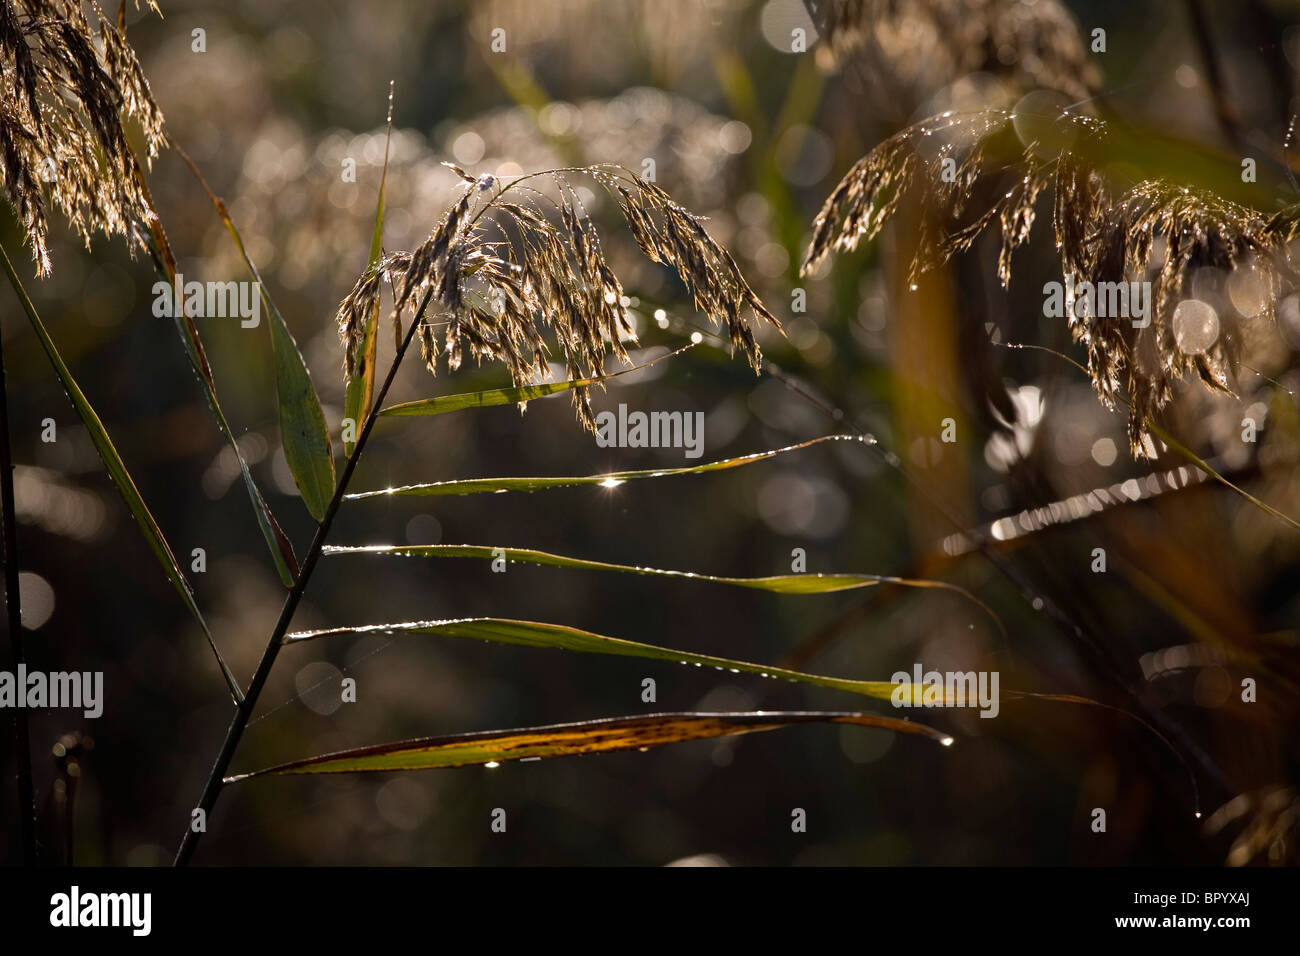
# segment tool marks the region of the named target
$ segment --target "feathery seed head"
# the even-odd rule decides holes
[[[1300,230],[1300,205],[1270,217],[1202,190],[1149,179],[1123,189],[1103,173],[1107,127],[1101,120],[1064,111],[1054,115],[990,109],[976,114],[944,114],[921,122],[888,139],[855,164],[828,197],[814,223],[813,236],[801,270],[806,275],[833,251],[850,250],[876,235],[906,195],[920,205],[920,226],[912,268],[913,277],[965,250],[996,221],[1003,237],[997,272],[1004,285],[1010,282],[1012,252],[1029,238],[1040,194],[1052,192],[1056,244],[1065,280],[1073,286],[1149,282],[1149,323],[1072,308],[1066,310],[1072,336],[1088,350],[1088,370],[1101,401],[1111,408],[1118,402],[1128,405],[1130,449],[1136,457],[1151,449],[1146,422],[1171,400],[1173,383],[1190,376],[1215,389],[1229,391],[1245,320],[1261,314],[1271,317],[1285,290],[1295,288],[1295,267],[1286,241]],[[1214,305],[1199,300],[1195,283],[1249,269],[1250,295],[1210,292]]]
[[[477,179],[452,166],[465,182],[464,191],[424,242],[413,253],[393,253],[362,275],[339,307],[337,319],[344,350],[344,370],[349,380],[360,373],[357,354],[367,316],[376,305],[385,278],[393,286],[399,312],[416,293],[433,292],[419,331],[425,362],[432,373],[442,352],[454,371],[466,356],[503,362],[518,385],[546,376],[550,339],[559,345],[570,379],[600,376],[608,353],[628,362],[625,341],[636,341],[623,284],[606,259],[601,238],[566,173],[584,175],[606,190],[618,205],[639,248],[654,261],[673,267],[698,308],[716,325],[726,325],[730,339],[757,371],[762,358],[751,326],[742,309],[781,328],[741,274],[732,256],[709,235],[698,219],[657,186],[622,167],[605,165],[536,173],[500,184],[491,175]],[[596,423],[587,387],[572,391],[580,423],[593,431]],[[522,183],[545,176],[554,185],[554,196]]]
[[[48,275],[51,267],[47,245],[48,205],[53,202],[88,245],[94,232],[126,237],[133,251],[147,243],[147,224],[152,216],[123,124],[128,116],[139,122],[151,157],[164,145],[163,119],[124,31],[93,1],[86,7],[78,0],[1,0],[0,5],[0,168],[5,196],[21,222],[40,275]]]

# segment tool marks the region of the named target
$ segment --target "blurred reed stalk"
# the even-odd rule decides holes
[[[3,510],[3,541],[5,592],[12,665],[16,674],[20,666],[26,662],[21,620],[21,608],[17,554],[17,529],[9,421],[7,405],[7,382],[5,372],[2,336],[0,334],[0,506]],[[35,806],[30,740],[26,707],[14,707],[15,752],[18,799],[18,813],[24,865],[31,867],[36,865]],[[19,279],[5,251],[0,247],[0,258],[10,282],[17,293],[20,287]]]

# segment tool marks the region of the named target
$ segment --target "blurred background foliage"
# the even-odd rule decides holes
[[[484,0],[478,3],[171,0],[159,18],[128,12],[129,30],[172,134],[224,198],[306,357],[336,437],[344,391],[333,311],[365,266],[382,162],[388,81],[397,84],[384,245],[412,249],[436,223],[458,183],[443,161],[500,177],[568,163],[655,161],[657,182],[708,222],[790,334],[759,339],[783,377],[759,376],[712,344],[612,383],[595,406],[706,412],[705,458],[727,457],[857,427],[877,435],[887,456],[837,443],[722,475],[481,499],[360,501],[344,506],[332,543],[472,543],[534,548],[616,562],[735,575],[781,574],[801,547],[809,569],[941,577],[975,591],[1006,623],[1005,641],[978,608],[945,592],[893,590],[798,598],[669,581],[512,566],[339,556],[323,559],[295,628],[489,614],[564,623],[623,638],[873,680],[905,668],[999,669],[1004,689],[1084,695],[1157,721],[1200,781],[1201,821],[1184,766],[1137,721],[1085,705],[1005,701],[998,721],[955,710],[933,715],[959,739],[949,750],[856,727],[820,727],[636,753],[457,771],[254,781],[227,790],[197,859],[207,863],[617,863],[854,864],[1285,862],[1295,859],[1300,537],[1212,481],[1038,529],[1022,512],[1184,464],[1133,462],[1126,449],[1123,412],[1103,409],[1083,374],[1055,356],[1001,346],[1029,342],[1074,354],[1064,322],[1042,318],[1042,283],[1060,279],[1046,210],[1007,291],[997,283],[994,237],[910,289],[908,211],[876,241],[801,281],[797,272],[818,207],[850,164],[891,133],[940,110],[1011,106],[1036,88],[1052,89],[1130,128],[1155,173],[1241,195],[1240,156],[1258,156],[1261,175],[1246,200],[1266,212],[1297,198],[1282,166],[1300,44],[1300,6],[1287,2],[870,2],[868,26],[831,49],[799,0]],[[95,722],[54,711],[32,715],[45,856],[61,860],[71,820],[77,864],[168,863],[227,723],[230,704],[201,640],[123,508],[9,294],[3,298],[31,668],[104,670],[108,706]],[[638,661],[376,636],[292,647],[282,654],[234,770],[392,739],[662,710],[853,708],[835,692]],[[169,325],[151,314],[153,270],[106,241],[87,253],[63,227],[51,235],[54,275],[28,288],[179,555],[205,548],[208,570],[191,578],[234,672],[250,674],[283,600],[237,474]],[[677,451],[598,448],[561,399],[426,419],[381,421],[352,489],[473,476],[586,473],[681,463]],[[1298,515],[1300,305],[1290,297],[1228,397],[1185,387],[1164,420],[1178,439],[1278,509]],[[279,451],[268,332],[212,317],[199,320],[227,414],[279,520],[303,550],[313,528]],[[668,272],[641,258],[609,202],[587,198],[635,309],[646,359],[705,325]],[[150,184],[186,279],[244,279],[230,240],[176,155],[155,160]],[[434,379],[410,361],[395,385],[393,401],[506,384],[494,366]],[[952,536],[1003,521],[989,557]],[[508,809],[508,835],[488,830],[492,807]],[[357,679],[357,703],[339,704],[340,677]],[[1239,440],[1244,416],[1262,423],[1257,445]],[[1091,808],[1107,808],[1109,832],[1091,833]],[[1240,702],[1241,678],[1259,681],[1258,703]],[[809,52],[789,53],[794,28],[809,32]],[[642,678],[657,679],[658,703],[641,703]],[[794,807],[808,810],[808,833],[790,832]],[[12,256],[20,238],[9,216],[0,227]],[[957,443],[937,440],[946,417],[957,421]],[[44,418],[58,421],[58,442],[40,441]],[[506,29],[507,53],[489,51],[495,27]],[[1095,547],[1107,549],[1107,573],[1091,572]],[[1094,28],[1106,30],[1106,53],[1089,52]],[[206,30],[206,53],[192,52],[193,29]]]

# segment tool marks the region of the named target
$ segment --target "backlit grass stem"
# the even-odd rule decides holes
[[[362,455],[377,416],[404,357],[421,324],[433,290],[429,288],[425,294],[366,418],[352,454],[347,459],[341,476],[290,591],[242,702],[237,706],[223,744],[205,784],[197,808],[203,810],[205,818],[210,815],[223,788],[224,777],[282,646],[282,642],[319,558],[357,463]],[[192,858],[202,834],[189,825],[177,853],[174,865],[184,867]]]

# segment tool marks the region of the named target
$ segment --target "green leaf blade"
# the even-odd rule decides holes
[[[218,399],[212,374],[196,327],[184,312],[183,305],[176,310],[175,321],[193,368],[204,388],[209,408],[213,414],[219,430],[236,456],[246,490],[249,496],[257,522],[284,587],[291,587],[298,572],[297,560],[292,545],[258,488]]]
[[[373,393],[377,355],[379,305],[377,301],[367,318],[358,350],[361,360],[360,374],[349,378],[345,385],[344,418],[353,422],[352,437],[345,431],[342,439],[345,457],[350,457],[355,447],[355,435],[359,433],[363,422],[370,411]],[[394,86],[390,83],[384,160],[368,259],[368,268],[375,269],[383,254],[383,226],[386,208],[386,179],[390,153]]]
[[[259,526],[283,585],[291,588],[299,570],[293,548],[258,488],[227,419],[217,394],[215,381],[197,326],[185,311],[183,297],[178,297],[173,309],[173,318],[191,366],[204,390],[206,400],[221,433],[236,457]],[[178,276],[177,264],[161,222],[155,213],[149,223],[160,265],[169,283],[175,286]],[[153,204],[142,169],[133,156],[134,173],[152,209]],[[173,143],[174,147],[206,190],[207,184],[188,155]],[[219,199],[212,197],[220,212]]]
[[[334,492],[334,465],[331,441],[319,400],[304,359],[283,317],[274,303],[223,201],[214,193],[190,158],[182,152],[183,158],[207,194],[258,287],[261,302],[269,314],[276,382],[282,445],[290,471],[309,511],[317,522],[321,521]]]
[[[319,399],[302,355],[283,318],[270,302],[264,291],[263,296],[271,311],[271,327],[282,444],[287,463],[307,508],[317,522],[322,520],[335,490],[335,473],[331,441]]]
[[[153,515],[147,506],[132,477],[95,410],[77,383],[36,311],[6,253],[0,248],[0,259],[33,329],[70,401],[92,440],[109,476],[173,586],[200,627],[221,669],[233,697],[238,701],[243,700],[238,682],[222,658],[211,632],[199,608],[193,591]]]
[[[896,685],[888,681],[865,681],[836,678],[751,662],[689,652],[602,635],[563,625],[499,618],[466,618],[333,628],[287,634],[284,643],[294,643],[334,636],[369,634],[416,634],[491,642],[500,644],[639,658],[706,667],[819,686],[882,700],[890,700]]]
[[[403,486],[350,494],[345,497],[352,500],[392,496],[439,496],[518,491],[529,492],[565,487],[597,485],[610,489],[634,480],[701,474],[741,467],[828,441],[848,441],[874,443],[874,439],[861,435],[839,434],[823,436],[792,445],[744,456],[691,466],[615,472],[602,475],[565,477],[539,477],[462,479]]]
[[[556,395],[578,388],[598,385],[620,376],[643,370],[661,361],[678,355],[694,346],[688,345],[632,367],[604,375],[547,383],[491,389],[418,400],[385,407],[378,413],[383,416],[408,417],[437,415],[472,408],[480,408],[523,403]]]
[[[511,562],[578,570],[607,571],[635,575],[672,578],[719,584],[788,595],[819,595],[888,584],[906,587],[948,591],[965,599],[983,611],[1006,638],[1006,631],[1000,617],[986,604],[965,588],[943,581],[861,573],[797,573],[752,577],[721,576],[695,572],[626,565],[555,554],[532,549],[460,544],[419,545],[325,546],[322,553],[328,555],[367,555],[430,558],[461,558],[493,560],[499,557]]]
[[[359,433],[361,425],[369,411],[373,395],[374,373],[377,356],[377,324],[379,309],[377,305],[369,314],[358,350],[361,360],[360,374],[349,378],[345,384],[344,418],[353,424],[352,435]],[[355,437],[350,437],[345,430],[342,440],[345,457],[350,457],[355,447]]]
[[[386,407],[378,413],[383,416],[398,417],[411,417],[437,415],[472,408],[481,408],[520,403],[547,397],[579,387],[593,384],[603,379],[592,378],[505,388],[500,388],[436,397],[408,402]]]
[[[1147,425],[1159,439],[1209,477],[1235,492],[1262,511],[1290,526],[1294,530],[1300,531],[1300,522],[1258,498],[1228,479],[1195,453],[1179,442],[1168,432],[1152,420],[1148,420]]]
[[[822,594],[877,585],[883,582],[911,583],[907,580],[867,574],[834,573],[830,574],[812,573],[748,577],[731,577],[692,572],[625,565],[571,557],[530,549],[472,545],[437,544],[433,545],[369,546],[325,546],[323,553],[332,555],[363,554],[386,556],[437,558],[441,557],[491,559],[502,557],[512,562],[579,570],[601,570],[648,576],[668,577],[724,584],[784,594]]]

